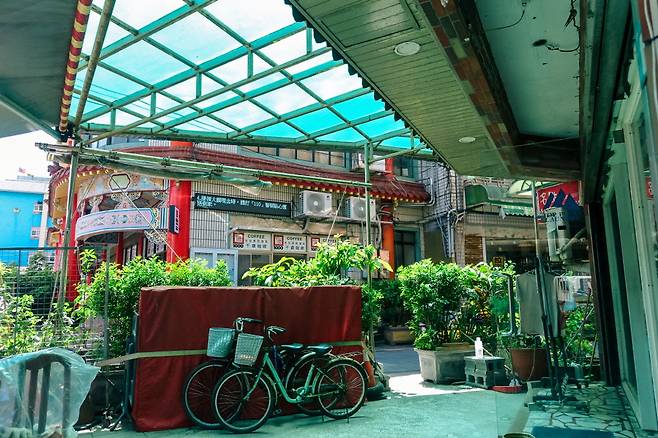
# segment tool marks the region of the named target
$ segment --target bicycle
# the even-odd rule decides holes
[[[209,429],[221,427],[214,415],[211,398],[213,389],[216,384],[223,375],[230,364],[230,358],[235,347],[236,334],[242,333],[245,323],[262,324],[260,320],[252,318],[239,317],[234,320],[233,329],[223,328],[211,328],[209,332],[208,350],[207,355],[214,358],[195,367],[188,376],[183,386],[183,404],[187,415],[196,425]]]
[[[214,414],[212,406],[212,392],[216,384],[231,364],[231,358],[235,348],[236,336],[243,332],[244,323],[262,324],[261,320],[252,318],[238,317],[233,324],[234,329],[222,328],[211,328],[209,332],[208,350],[207,355],[214,358],[200,364],[193,369],[186,379],[183,386],[183,406],[188,417],[198,426],[208,429],[215,429],[221,426]],[[305,345],[296,343],[277,347],[280,351],[275,353],[275,357],[282,362],[284,370],[288,367],[289,385],[293,385],[300,380],[304,380],[309,368],[307,364],[310,360],[300,360],[306,357]],[[300,410],[308,415],[318,415],[320,411],[316,403],[309,401],[308,403],[299,405]]]
[[[364,403],[367,386],[365,371],[359,363],[351,359],[339,357],[328,358],[324,363],[316,359],[327,358],[332,346],[326,345],[307,346],[308,353],[296,363],[309,362],[309,370],[303,386],[292,389],[286,387],[279,376],[268,354],[272,346],[272,336],[283,333],[287,330],[276,326],[268,326],[265,331],[269,343],[263,347],[264,337],[245,333],[238,334],[235,352],[234,363],[238,368],[228,372],[220,379],[213,391],[213,408],[217,419],[224,429],[237,433],[253,432],[266,422],[278,397],[277,389],[288,403],[299,405],[315,398],[322,413],[334,419],[348,418],[356,413]],[[292,371],[297,368],[293,366],[285,379],[290,383]],[[260,365],[254,367],[259,357],[262,357]]]

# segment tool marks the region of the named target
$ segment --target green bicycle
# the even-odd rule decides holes
[[[288,403],[299,405],[308,404],[311,400],[324,415],[336,419],[343,419],[354,415],[362,406],[366,397],[367,381],[366,374],[361,364],[353,359],[329,356],[332,347],[328,345],[305,346],[308,352],[299,360],[308,364],[308,372],[304,371],[305,379],[300,387],[289,383],[300,381],[290,374],[295,372],[296,366],[288,372],[285,379],[287,386],[280,378],[268,353],[272,347],[272,336],[283,333],[287,330],[276,326],[268,326],[265,331],[269,343],[264,346],[264,337],[246,333],[239,334],[237,339],[234,363],[238,368],[225,374],[215,386],[212,397],[214,410],[216,418],[225,429],[237,433],[251,432],[261,427],[267,420],[280,394]],[[262,357],[260,365],[254,367],[259,357]]]

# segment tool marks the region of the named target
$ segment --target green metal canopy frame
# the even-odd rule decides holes
[[[292,8],[282,0],[257,1],[219,0],[105,1],[104,6],[97,0],[92,4],[68,118],[71,128],[82,136],[82,144],[91,144],[118,135],[231,144],[330,150],[363,151],[365,145],[370,144],[374,153],[386,154],[408,150],[418,158],[440,160],[438,153],[424,142],[354,71],[303,22],[295,22]]]

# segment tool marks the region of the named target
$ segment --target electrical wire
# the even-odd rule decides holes
[[[522,12],[520,17],[513,23],[508,25],[487,29],[485,29],[486,32],[490,32],[507,29],[513,27],[517,25],[521,22],[525,15],[527,2],[523,2],[522,5]]]

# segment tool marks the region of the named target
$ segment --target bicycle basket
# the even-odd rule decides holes
[[[237,338],[236,348],[234,362],[237,365],[250,366],[254,365],[258,357],[264,338],[261,336],[245,333],[240,333]]]
[[[230,328],[210,328],[209,331],[208,337],[207,356],[212,357],[225,358],[230,354],[231,348],[235,333],[235,330]]]

